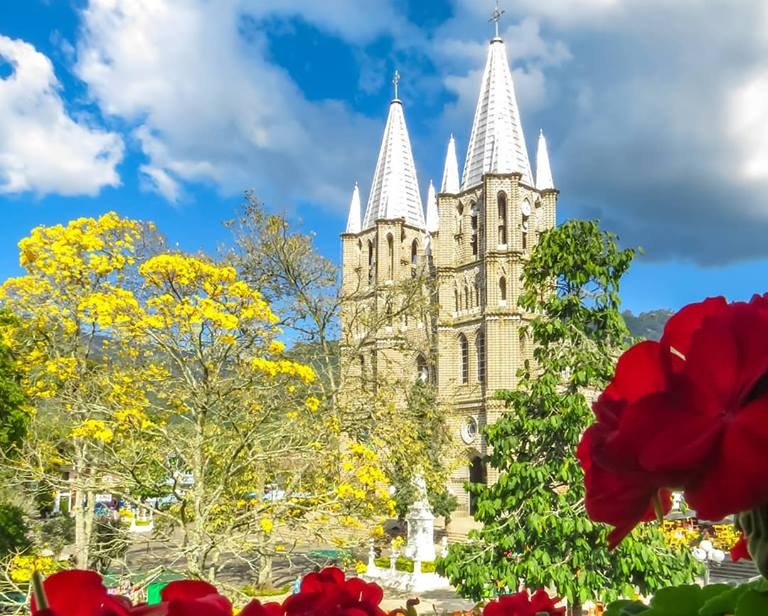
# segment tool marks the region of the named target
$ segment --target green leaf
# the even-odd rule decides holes
[[[768,613],[768,593],[755,590],[749,588],[741,597],[738,601],[736,608],[734,612],[734,616],[766,616]]]
[[[698,616],[699,610],[703,603],[704,596],[700,587],[696,585],[685,585],[661,589],[654,596],[651,602],[651,608],[648,612],[648,616]]]
[[[609,604],[602,616],[633,616],[633,615],[647,612],[649,608],[643,602],[627,600],[617,600]]]

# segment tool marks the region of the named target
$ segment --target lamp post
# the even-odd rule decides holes
[[[721,550],[714,548],[712,543],[709,539],[705,539],[700,542],[698,546],[693,548],[692,552],[694,557],[705,565],[704,584],[707,585],[710,583],[710,563],[718,564],[718,565],[722,563],[725,557],[725,553]]]

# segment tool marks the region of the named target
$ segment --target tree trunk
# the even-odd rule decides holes
[[[92,568],[91,560],[94,546],[92,544],[94,533],[95,501],[95,492],[91,489],[86,489],[85,494],[85,503],[84,540],[87,547],[87,551],[85,563],[85,568]],[[98,556],[98,548],[97,553]]]
[[[192,505],[194,518],[192,524],[193,530],[191,534],[192,544],[188,552],[187,561],[188,570],[193,576],[203,579],[205,575],[205,565],[208,543],[206,538],[204,512],[205,504],[205,453],[204,448],[205,418],[204,411],[198,410],[195,427],[195,448],[192,458],[192,473],[194,484],[192,490]]]
[[[87,508],[82,499],[88,495],[85,489],[85,457],[82,445],[75,444],[76,456],[72,472],[74,476],[70,478],[70,487],[73,503],[72,511],[75,521],[75,547],[74,552],[75,566],[81,569],[86,569],[89,563],[90,533],[92,525],[93,510]],[[91,524],[87,523],[90,516]]]
[[[262,552],[259,555],[258,559],[256,584],[258,588],[272,588],[272,556],[266,554]]]

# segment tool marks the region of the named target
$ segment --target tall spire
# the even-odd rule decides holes
[[[359,233],[361,230],[361,204],[358,183],[355,181],[352,197],[350,204],[349,212],[346,229],[346,233]]]
[[[389,219],[404,218],[407,223],[422,229],[426,226],[410,141],[406,125],[402,104],[398,98],[391,101],[387,120],[375,170],[364,220],[363,228],[371,228],[377,219]],[[396,72],[394,82],[396,87],[400,75]]]
[[[539,135],[536,162],[536,189],[541,190],[554,189],[554,184],[550,164],[545,136],[542,129]]]
[[[439,231],[439,216],[435,188],[432,180],[430,180],[427,197],[426,210],[426,229],[428,233],[433,233]]]
[[[465,163],[462,184],[462,190],[479,184],[484,174],[489,172],[502,173],[518,172],[522,174],[522,181],[532,186],[532,175],[510,69],[504,43],[501,38],[495,37],[491,42],[483,76]],[[493,19],[497,24],[501,13],[497,9]]]
[[[451,134],[448,144],[445,161],[444,169],[441,186],[441,192],[453,194],[460,192],[459,173],[454,136]]]

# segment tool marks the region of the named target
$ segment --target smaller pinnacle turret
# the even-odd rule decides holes
[[[536,161],[536,190],[554,189],[554,185],[547,148],[546,140],[542,129],[539,136]]]
[[[346,229],[346,233],[359,233],[361,230],[361,204],[358,184],[356,181],[353,191],[353,193],[350,204],[349,212]]]
[[[460,183],[455,141],[452,133],[448,143],[441,186],[441,193],[457,194],[460,190]]]

